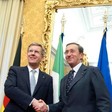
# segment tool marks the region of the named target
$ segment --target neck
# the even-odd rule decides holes
[[[70,66],[72,69],[80,63],[79,61],[79,63],[71,65]]]
[[[37,69],[39,66],[36,64],[29,64],[29,66],[33,69]]]

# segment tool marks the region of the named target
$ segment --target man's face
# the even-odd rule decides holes
[[[28,50],[27,55],[29,65],[32,65],[39,66],[39,64],[41,61],[43,57],[41,53],[42,52],[42,48],[39,46],[32,45],[34,46],[30,46]]]
[[[80,63],[83,56],[83,53],[80,53],[78,49],[78,46],[74,44],[71,44],[67,46],[65,52],[65,57],[68,64],[72,67],[76,66],[79,62]]]

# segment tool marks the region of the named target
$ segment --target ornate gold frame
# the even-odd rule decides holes
[[[60,8],[66,8],[81,7],[91,6],[106,5],[110,5],[112,4],[112,0],[46,0],[45,3],[45,14],[44,18],[45,26],[43,36],[43,41],[46,53],[45,58],[45,60],[43,62],[43,68],[44,66],[43,70],[48,73],[49,73],[50,66],[50,62],[51,48],[52,31],[53,27],[53,23],[55,11]]]

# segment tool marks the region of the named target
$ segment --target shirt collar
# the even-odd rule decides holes
[[[77,72],[81,66],[82,65],[81,61],[80,63],[76,65],[73,69],[76,73],[77,73]]]
[[[33,70],[28,64],[27,68],[28,67],[29,72],[31,72]],[[38,74],[39,72],[39,68],[37,68],[35,69]]]

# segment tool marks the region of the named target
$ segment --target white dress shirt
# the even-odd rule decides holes
[[[75,72],[74,71],[74,76],[75,78],[76,74],[81,66],[82,65],[81,61],[80,63],[73,68],[73,69]]]
[[[34,69],[36,70],[36,72],[34,76],[35,76],[36,83],[37,83],[39,75],[39,68]],[[31,71],[33,70],[28,64],[29,76],[31,79]],[[32,98],[34,99],[30,102],[29,106],[31,106],[32,103],[35,98]]]
[[[35,77],[36,82],[37,84],[39,73],[39,68],[34,69],[36,70],[34,77]],[[29,75],[30,79],[31,78],[31,74],[33,69],[28,65]]]

